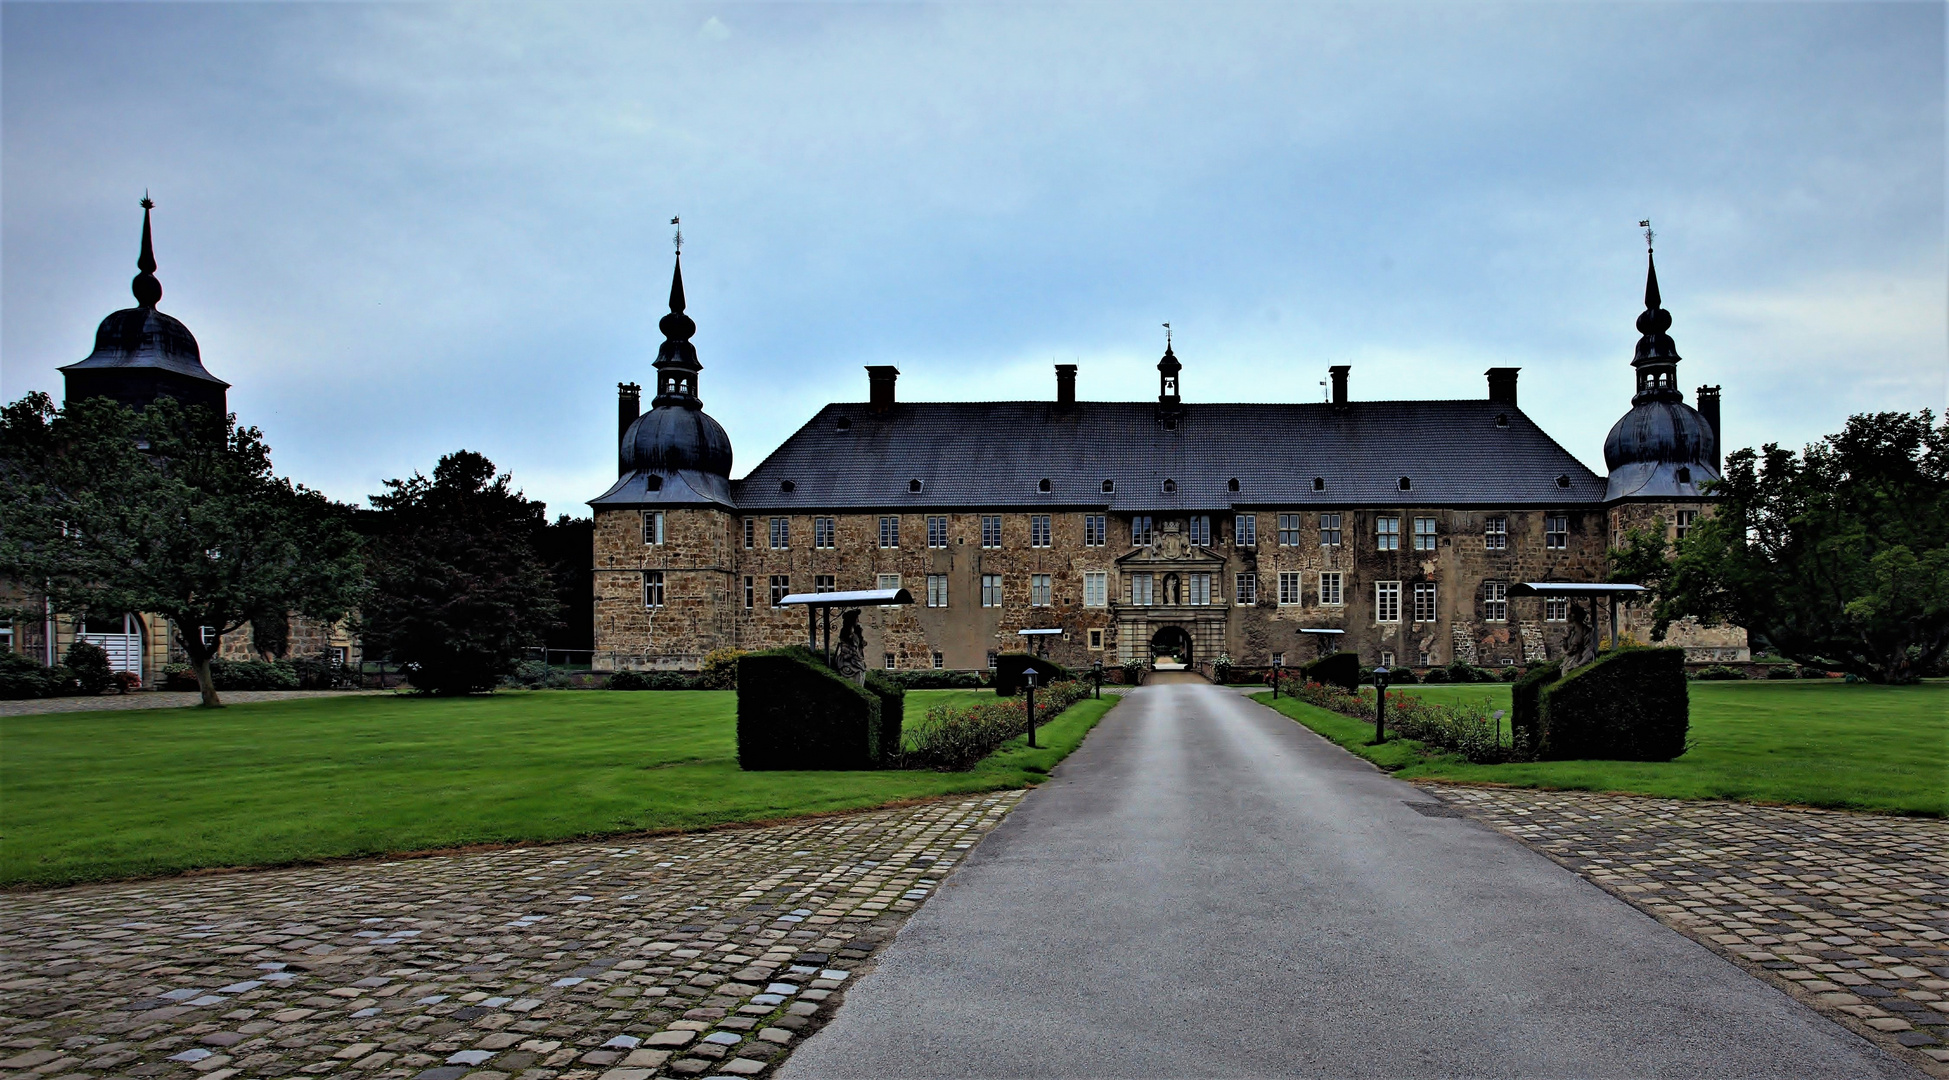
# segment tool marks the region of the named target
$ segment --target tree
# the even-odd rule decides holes
[[[33,394],[0,410],[0,573],[25,589],[44,593],[56,611],[67,614],[145,612],[167,617],[195,670],[204,706],[220,706],[208,667],[223,635],[242,626],[256,613],[275,610],[335,621],[356,604],[362,581],[358,537],[350,530],[347,510],[275,474],[260,430],[238,427],[235,419],[163,398],[138,413],[103,397],[56,409],[45,394]]]
[[[1761,636],[1783,655],[1809,667],[1855,674],[1874,682],[1911,683],[1938,663],[1949,644],[1949,419],[1939,425],[1927,409],[1918,414],[1886,413],[1853,415],[1844,430],[1794,454],[1772,444],[1733,453],[1711,494],[1719,501],[1713,516],[1700,518],[1675,546],[1655,532],[1633,533],[1623,550],[1614,552],[1614,579],[1645,584],[1654,591],[1655,638],[1675,619],[1691,615],[1708,624],[1737,624]]]
[[[362,615],[366,647],[407,666],[413,686],[439,695],[490,691],[555,624],[558,608],[550,576],[536,554],[536,538],[545,525],[545,504],[525,499],[484,455],[462,450],[439,459],[430,480],[420,475],[386,482],[387,493],[370,497],[380,514],[370,562],[373,590]]]

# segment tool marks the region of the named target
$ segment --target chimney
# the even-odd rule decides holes
[[[619,475],[625,474],[630,470],[624,462],[624,453],[622,441],[640,414],[640,385],[633,383],[618,383],[618,429],[619,451]]]
[[[1074,405],[1076,400],[1076,376],[1078,368],[1076,364],[1056,364],[1055,368],[1057,384],[1057,404],[1064,406]]]
[[[1715,473],[1720,472],[1722,456],[1720,404],[1720,386],[1698,386],[1696,393],[1697,409],[1706,421],[1712,433],[1714,441],[1710,462]]]
[[[1329,368],[1332,384],[1332,400],[1334,404],[1346,404],[1348,400],[1348,374],[1350,370],[1350,365],[1334,365]]]
[[[899,372],[895,366],[869,365],[865,368],[869,377],[869,406],[871,411],[880,412],[891,408],[895,402],[895,385]]]
[[[1517,406],[1517,381],[1520,368],[1512,367],[1497,367],[1489,369],[1485,372],[1488,383],[1488,397],[1491,402],[1503,404],[1513,407]]]

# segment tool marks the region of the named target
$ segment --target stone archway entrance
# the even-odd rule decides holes
[[[1154,665],[1174,662],[1188,668],[1193,662],[1193,641],[1189,632],[1180,626],[1164,626],[1157,630],[1151,641],[1151,658]]]

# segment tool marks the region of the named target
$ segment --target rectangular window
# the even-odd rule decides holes
[[[1687,510],[1678,510],[1675,515],[1675,539],[1682,540],[1686,537],[1697,517],[1697,511]]]
[[[644,578],[644,600],[646,608],[660,608],[664,606],[665,590],[664,573],[660,571],[646,571]]]
[[[928,574],[927,579],[927,593],[926,606],[933,608],[945,608],[949,605],[948,588],[948,574]]]
[[[1484,587],[1484,596],[1483,613],[1485,621],[1496,622],[1506,622],[1508,617],[1507,584],[1500,582],[1485,582]]]
[[[1199,546],[1210,546],[1212,541],[1211,534],[1211,518],[1206,515],[1195,515],[1190,517],[1189,522],[1190,543]]]
[[[1485,520],[1484,536],[1486,550],[1505,550],[1508,546],[1508,520],[1506,515],[1490,515]]]
[[[983,574],[981,582],[980,604],[985,608],[1002,606],[1002,574]]]
[[[997,666],[998,658],[999,654],[997,650],[988,650],[986,656],[986,665],[989,670],[994,670]]]
[[[784,517],[774,517],[769,519],[769,536],[770,548],[774,550],[781,550],[789,548],[789,519]]]
[[[1302,603],[1301,592],[1301,574],[1297,572],[1280,572],[1278,576],[1278,604],[1283,605],[1296,605]]]
[[[1437,662],[1435,654],[1427,650],[1422,650],[1419,654],[1419,666],[1426,667],[1436,666]]]
[[[1052,595],[1051,574],[1031,574],[1031,597],[1030,602],[1032,607],[1046,607],[1052,605]]]
[[[836,591],[835,575],[820,574],[815,576],[815,593],[828,593]]]
[[[892,671],[895,667],[896,656],[892,653],[884,653],[884,668]]]
[[[780,607],[784,598],[790,593],[790,580],[788,575],[769,575],[770,602],[772,607]]]
[[[747,517],[743,521],[743,546],[747,549],[755,548],[755,533],[756,519]]]
[[[899,547],[900,541],[900,520],[898,516],[882,516],[879,520],[879,546],[883,549],[894,549]]]
[[[931,659],[933,668],[938,669],[944,668],[944,655],[937,651],[932,653]]]
[[[1052,531],[1051,526],[1051,519],[1049,515],[1030,515],[1030,522],[1031,548],[1051,548]]]
[[[664,543],[664,516],[662,511],[647,511],[642,514],[643,536],[643,544],[648,545],[660,545]]]
[[[755,605],[755,577],[747,575],[743,577],[743,607],[751,610]]]
[[[1256,596],[1257,576],[1251,573],[1240,573],[1235,575],[1235,587],[1234,591],[1236,602],[1240,605],[1248,606],[1257,604]]]
[[[835,547],[836,522],[834,518],[828,517],[814,517],[814,546],[818,549],[831,549]]]
[[[1135,606],[1152,606],[1154,599],[1154,576],[1149,573],[1138,573],[1130,575],[1131,591],[1131,603]]]
[[[1103,640],[1104,636],[1102,628],[1092,628],[1088,630],[1088,648],[1092,650],[1099,651],[1103,648]]]
[[[1341,525],[1341,514],[1320,514],[1320,541],[1322,546],[1340,546],[1342,542]]]
[[[1150,546],[1154,538],[1154,523],[1151,516],[1141,515],[1132,518],[1132,545],[1137,546]]]
[[[1301,541],[1301,514],[1279,514],[1278,519],[1278,533],[1280,546],[1297,546]]]
[[[1436,620],[1436,585],[1432,582],[1418,582],[1413,585],[1413,621],[1420,623],[1432,622]]]
[[[1102,514],[1085,514],[1084,519],[1084,541],[1086,546],[1103,546],[1107,539],[1107,516]]]
[[[1235,545],[1241,547],[1256,547],[1256,515],[1247,514],[1235,516],[1234,541]]]
[[[926,518],[928,548],[944,548],[948,547],[948,533],[947,518],[943,516],[930,516]]]
[[[901,586],[901,575],[897,573],[881,573],[876,576],[876,589],[883,590],[898,590]]]
[[[1343,572],[1321,572],[1319,576],[1319,601],[1320,605],[1338,606],[1343,605]]]
[[[1436,519],[1429,517],[1415,517],[1413,521],[1413,537],[1414,551],[1434,551],[1436,546]]]
[[[1380,657],[1380,666],[1392,668],[1395,663],[1395,655],[1392,651],[1382,650]]]
[[[1550,622],[1567,622],[1568,599],[1564,597],[1546,597],[1544,603],[1545,621]]]
[[[1401,621],[1401,583],[1397,581],[1376,582],[1376,595],[1375,616],[1376,622],[1387,623],[1397,623]]]
[[[981,520],[981,546],[986,549],[999,549],[1002,544],[1002,520],[1000,515],[982,515]]]
[[[1085,607],[1102,608],[1107,606],[1107,572],[1093,571],[1083,573],[1083,603]]]
[[[1567,549],[1567,515],[1553,514],[1545,516],[1545,549],[1560,550]]]
[[[1390,551],[1399,549],[1399,517],[1390,515],[1384,515],[1376,517],[1377,550]]]
[[[1212,602],[1211,591],[1212,574],[1207,573],[1193,573],[1189,575],[1188,587],[1188,602],[1192,605],[1208,605]]]

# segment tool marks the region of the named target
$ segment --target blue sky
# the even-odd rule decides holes
[[[864,364],[899,365],[903,398],[973,400],[1051,397],[1053,362],[1079,362],[1084,398],[1151,398],[1164,321],[1173,323],[1187,400],[1317,400],[1327,365],[1350,363],[1355,398],[1481,397],[1486,366],[1521,366],[1524,409],[1600,473],[1603,434],[1627,406],[1645,257],[1635,222],[1651,217],[1684,385],[1723,384],[1728,444],[1806,443],[1863,410],[1943,408],[1949,388],[1949,255],[1945,255],[1944,10],[1942,4],[856,5],[7,4],[0,18],[0,394],[60,389],[56,367],[87,355],[100,317],[128,304],[143,190],[154,194],[163,309],[186,321],[242,419],[265,429],[283,473],[352,501],[460,446],[485,452],[555,511],[578,512],[614,478],[614,384],[649,381],[670,270],[669,217],[681,215],[705,406],[730,431],[742,475],[826,401],[865,398]]]

